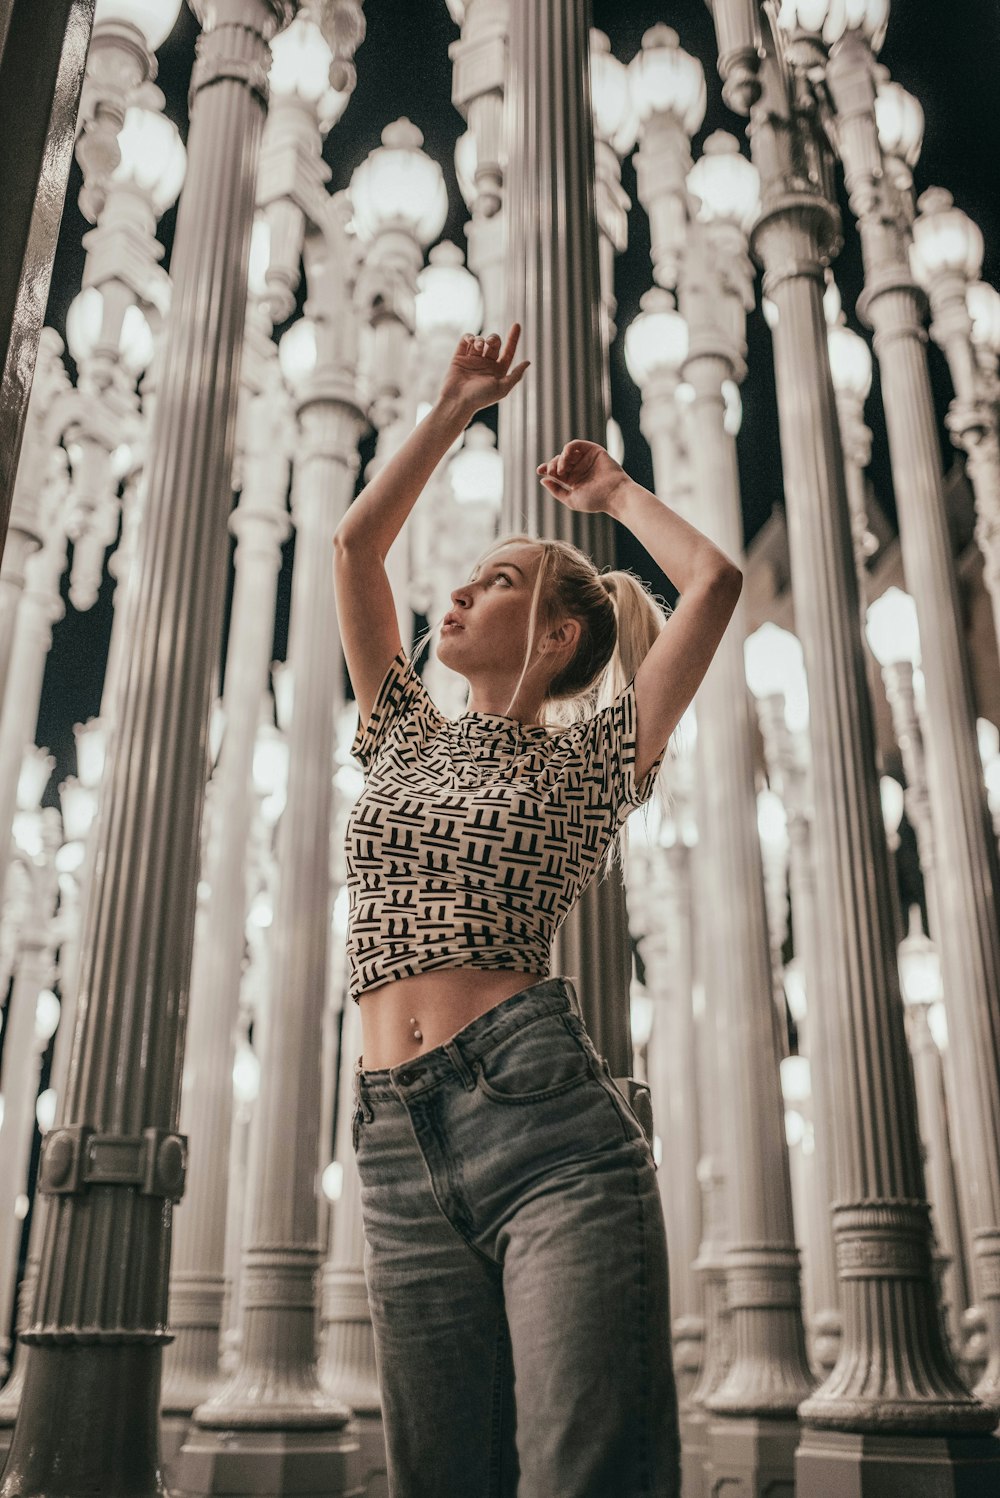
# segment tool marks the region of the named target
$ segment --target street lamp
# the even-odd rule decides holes
[[[134,104],[126,110],[123,124],[118,136],[120,159],[109,179],[111,184],[131,185],[150,198],[156,216],[160,217],[178,199],[185,176],[187,162],[186,151],[177,127],[161,110]]]
[[[681,49],[677,33],[661,23],[643,35],[641,49],[628,65],[632,102],[640,120],[640,149],[635,161],[638,195],[649,216],[654,280],[662,287],[676,287],[687,222],[687,191],[685,179],[691,166],[690,139],[702,125],[708,100],[702,63]]]

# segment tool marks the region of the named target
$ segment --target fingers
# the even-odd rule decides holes
[[[511,325],[499,361],[504,371],[508,369],[515,353],[521,332],[521,325],[515,322]]]
[[[503,384],[503,391],[505,395],[511,391],[520,381],[526,371],[530,366],[530,361],[523,361],[512,370],[504,377]]]

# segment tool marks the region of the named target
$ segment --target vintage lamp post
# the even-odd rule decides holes
[[[79,122],[82,133],[77,144],[77,157],[85,178],[78,203],[84,217],[95,223],[101,211],[109,177],[119,162],[118,136],[134,91],[156,75],[155,51],[169,36],[180,12],[182,0],[97,0],[92,35],[80,105]]]
[[[985,378],[974,340],[974,325],[967,297],[977,283],[983,256],[983,237],[977,226],[954,204],[948,191],[933,187],[918,198],[910,262],[915,278],[928,294],[931,310],[931,334],[947,359],[955,394],[948,411],[947,424],[956,445],[964,452],[975,499],[976,539],[984,559],[984,581],[991,600],[995,631],[1000,643],[1000,450],[995,382]]]

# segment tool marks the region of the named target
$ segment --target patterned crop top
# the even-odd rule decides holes
[[[367,773],[364,788],[348,817],[346,832],[349,988],[352,999],[393,979],[451,966],[548,974],[552,937],[600,866],[618,826],[652,795],[663,751],[640,785],[634,779],[636,712],[632,681],[610,705],[572,726],[555,731],[498,714],[468,711],[456,721],[439,712],[402,648],[388,667],[366,726],[359,725],[350,751]]]

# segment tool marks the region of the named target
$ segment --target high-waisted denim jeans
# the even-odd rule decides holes
[[[550,977],[517,993],[459,1031],[450,1041],[390,1070],[357,1070],[354,1130],[366,1243],[365,1272],[374,1331],[392,1498],[675,1498],[680,1494],[677,1410],[671,1355],[665,1230],[653,1160],[643,1131],[586,1032],[571,979]]]

